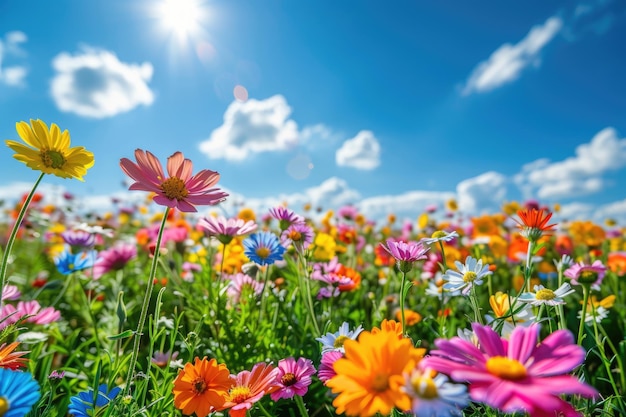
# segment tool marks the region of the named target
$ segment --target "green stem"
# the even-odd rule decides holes
[[[586,317],[587,307],[590,291],[589,285],[583,283],[583,303],[579,328],[578,333],[577,344],[582,346],[582,342],[584,333],[584,325]]]
[[[163,233],[170,208],[166,207],[157,237],[156,244],[148,280],[147,287],[144,298],[134,341],[133,349],[129,363],[127,378],[122,397],[128,394],[133,378],[137,359],[139,352],[142,333],[145,322],[153,288],[160,251],[160,247]]]
[[[299,258],[299,262],[302,268],[302,275],[299,272],[299,276],[303,276],[304,280],[305,294],[306,302],[306,306],[310,316],[313,325],[313,329],[316,337],[320,336],[321,334],[317,321],[317,316],[316,316],[311,293],[311,287],[310,282],[311,280],[309,276],[307,267],[306,260],[303,254],[299,253],[298,258]]]
[[[406,274],[403,270],[402,273],[402,277],[400,291],[400,306],[401,314],[402,334],[406,336],[405,317],[404,294],[404,290],[406,279]]]
[[[441,289],[440,306],[441,313],[439,318],[440,322],[440,334],[445,338],[445,327],[447,319],[445,313],[445,304],[444,299],[445,293],[442,285]],[[442,274],[445,274],[448,268],[446,259],[444,246],[442,241],[439,241],[439,244],[442,255]]]
[[[267,292],[267,284],[269,280],[270,269],[271,265],[266,265],[262,294],[261,295],[261,306],[259,314],[258,323],[257,327],[261,326],[263,320],[266,307],[266,300],[269,295]]]
[[[302,397],[298,395],[295,395],[294,398],[300,413],[300,416],[304,417],[308,417],[309,415],[304,403]]]
[[[620,355],[603,326],[599,324],[598,328],[604,337],[615,356],[614,356],[617,361],[619,370],[620,380],[622,386],[622,390],[626,389],[626,370],[623,363],[622,359]],[[620,394],[617,390],[615,394]]]
[[[42,180],[45,174],[41,173],[27,197],[22,206],[15,222],[7,243],[0,266],[0,310],[3,306],[3,301],[1,296],[3,292],[6,282],[7,268],[9,257],[12,251],[13,246],[16,237],[29,206],[32,199],[38,186]]]

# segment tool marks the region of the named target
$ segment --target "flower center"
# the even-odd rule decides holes
[[[281,383],[285,386],[289,386],[294,385],[297,381],[297,380],[296,376],[292,373],[287,373],[281,377]]]
[[[539,300],[552,300],[557,297],[556,296],[554,292],[554,291],[544,288],[536,292],[536,299]]]
[[[381,373],[375,375],[372,381],[372,389],[377,392],[382,392],[386,391],[389,387],[389,378],[387,374]]]
[[[519,380],[525,378],[527,374],[526,368],[517,360],[501,356],[493,356],[486,363],[486,368],[488,372],[503,379],[510,380]]]
[[[411,380],[412,387],[417,395],[422,398],[427,399],[432,399],[438,397],[438,392],[437,387],[434,382],[430,377],[416,377]]]
[[[176,177],[171,177],[164,181],[160,186],[161,189],[167,198],[171,200],[182,200],[187,197],[189,193],[185,185],[184,181]]]
[[[446,232],[439,230],[432,233],[431,238],[438,239],[440,239],[447,236]]]
[[[270,254],[270,250],[266,247],[260,247],[255,250],[256,255],[260,258],[263,259],[267,258]]]
[[[233,388],[232,388],[229,393],[230,399],[232,402],[239,404],[245,401],[249,398],[251,394],[250,389],[246,386],[238,386]]]
[[[206,381],[202,378],[196,378],[193,382],[192,384],[194,393],[197,395],[203,394],[206,391],[207,387]]]
[[[0,417],[5,415],[5,413],[10,409],[8,400],[4,397],[0,397]]]
[[[347,339],[349,339],[348,337],[344,335],[341,335],[337,337],[334,342],[333,345],[334,348],[339,348],[343,347],[344,344]]]
[[[62,168],[65,163],[65,159],[62,153],[57,151],[49,150],[40,150],[40,157],[44,165],[49,168],[51,167],[55,169]]]
[[[296,230],[292,230],[289,234],[289,238],[293,241],[296,242],[300,241],[302,238],[302,237],[301,233]]]
[[[477,274],[475,272],[471,271],[467,271],[463,276],[463,280],[465,283],[469,283],[474,281],[477,278]]]
[[[578,282],[588,284],[594,283],[597,279],[597,273],[592,271],[583,271],[580,275],[578,279]]]

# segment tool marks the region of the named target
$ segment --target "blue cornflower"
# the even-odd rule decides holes
[[[5,411],[2,417],[22,417],[31,411],[32,407],[40,399],[39,384],[33,378],[30,373],[0,368],[0,411]]]
[[[93,388],[71,397],[68,412],[75,417],[89,417],[97,414],[98,410],[106,406],[118,395],[122,388],[116,387],[107,393],[108,388],[106,384],[101,384],[98,388],[97,398],[94,405],[94,395]]]
[[[88,251],[75,254],[65,250],[54,261],[56,266],[61,274],[68,275],[74,272],[90,268],[94,265],[97,255],[97,251]]]
[[[252,261],[260,265],[269,265],[283,259],[283,255],[286,250],[280,243],[277,236],[270,232],[259,232],[251,235],[243,241],[243,246],[245,247],[244,254]]]

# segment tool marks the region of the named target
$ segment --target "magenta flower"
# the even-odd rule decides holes
[[[197,226],[202,230],[206,232],[209,236],[213,236],[218,239],[221,243],[226,245],[231,242],[234,237],[250,233],[256,230],[257,226],[255,222],[251,220],[247,221],[237,218],[226,219],[223,215],[218,217],[209,217],[200,219]]]
[[[123,171],[135,181],[128,189],[152,192],[156,194],[153,198],[154,203],[172,208],[176,208],[183,212],[197,212],[195,205],[215,205],[224,200],[228,194],[213,186],[217,184],[220,176],[217,172],[209,170],[203,170],[192,176],[193,165],[191,160],[185,158],[181,152],[176,152],[167,159],[167,178],[160,162],[151,152],[138,149],[135,152],[136,163],[126,158],[121,158],[120,165]]]
[[[280,388],[270,394],[271,400],[276,401],[281,398],[291,399],[295,395],[304,396],[308,390],[308,387],[312,381],[311,377],[316,371],[311,360],[304,358],[300,358],[296,361],[292,356],[285,359],[281,359],[278,364],[277,369],[276,385]]]
[[[27,323],[42,324],[47,324],[58,321],[61,316],[60,312],[51,307],[42,308],[38,301],[34,300],[29,301],[20,301],[17,305],[17,307],[9,304],[3,306],[0,312],[0,329],[2,329],[8,325],[16,323],[24,317]]]
[[[390,255],[396,259],[398,268],[401,271],[406,273],[411,270],[414,262],[425,259],[427,258],[426,253],[429,249],[428,247],[424,247],[423,243],[411,241],[407,242],[400,241],[396,241],[392,239],[387,239],[387,245],[381,245]]]
[[[301,253],[308,248],[313,241],[314,233],[313,229],[308,225],[303,222],[301,223],[294,223],[287,227],[281,234],[281,242],[284,247],[288,247],[291,243],[297,251]]]
[[[598,288],[602,281],[606,273],[607,269],[600,260],[595,260],[592,265],[587,265],[582,262],[572,265],[562,274],[570,279],[572,285],[589,284],[594,288]]]
[[[227,275],[226,277],[231,279],[227,288],[227,293],[231,301],[235,304],[239,303],[242,295],[250,297],[257,297],[263,292],[263,283],[257,281],[250,276],[242,273],[238,273],[234,275]]]
[[[318,377],[320,381],[324,383],[336,375],[333,365],[337,360],[343,357],[343,352],[336,350],[332,350],[324,353],[322,355],[318,372]]]
[[[290,225],[298,223],[304,223],[304,218],[301,216],[296,214],[291,210],[285,207],[281,206],[277,206],[269,210],[269,214],[275,219],[279,221],[279,226],[282,231],[286,230]]]
[[[93,279],[99,279],[104,274],[110,271],[119,270],[123,268],[128,262],[137,256],[137,249],[135,245],[121,243],[109,249],[100,252],[93,267]]]
[[[61,233],[61,236],[65,243],[69,244],[71,246],[83,248],[89,248],[93,247],[96,241],[96,235],[83,230],[69,230]]]
[[[419,364],[422,369],[432,369],[448,375],[455,381],[469,384],[470,397],[475,401],[484,403],[507,413],[524,412],[536,417],[553,417],[560,412],[563,417],[579,416],[575,409],[568,403],[558,396],[565,394],[577,394],[590,398],[598,395],[596,390],[568,374],[585,360],[585,350],[574,342],[573,335],[567,330],[558,330],[549,335],[543,342],[538,343],[540,326],[534,323],[528,327],[516,327],[512,332],[509,340],[503,339],[490,327],[473,322],[472,326],[478,342],[478,348],[471,342],[456,336],[449,340],[439,338],[434,342],[438,349],[431,352],[431,356],[423,359]]]
[[[18,288],[18,287],[13,285],[7,284],[9,285],[5,285],[2,291],[2,295],[1,296],[2,300],[14,300],[18,299],[21,295],[21,293]]]

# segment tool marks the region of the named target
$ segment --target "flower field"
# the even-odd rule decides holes
[[[219,173],[196,166],[179,151],[162,161],[145,149],[121,156],[119,168],[132,180],[131,191],[146,194],[142,205],[117,200],[114,212],[78,214],[71,209],[49,205],[36,188],[49,175],[82,181],[94,162],[94,154],[81,147],[71,147],[69,132],[38,120],[16,124],[21,141],[7,140],[15,158],[41,174],[30,193],[5,211],[5,222],[0,225],[2,242],[0,333],[0,416],[199,416],[501,416],[626,416],[626,230],[622,225],[554,220],[558,207],[547,207],[538,202],[503,202],[502,212],[471,217],[452,200],[444,207],[415,214],[413,221],[401,222],[391,213],[383,220],[368,219],[352,205],[335,209],[277,206],[258,213],[244,207],[226,217],[218,205],[229,197],[219,186]]]

